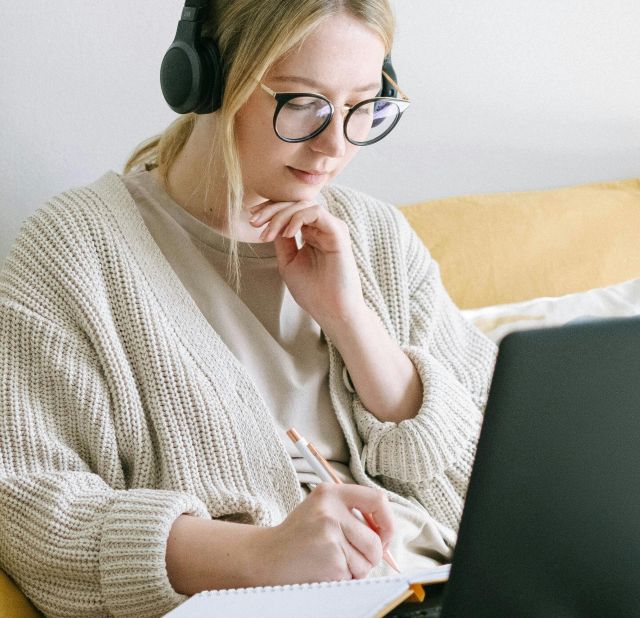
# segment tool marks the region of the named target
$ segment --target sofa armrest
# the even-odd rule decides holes
[[[0,570],[0,618],[39,618],[43,615],[38,612],[35,608],[4,571]]]

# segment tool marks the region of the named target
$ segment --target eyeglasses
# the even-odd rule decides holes
[[[277,137],[286,142],[301,142],[311,139],[321,133],[331,122],[335,109],[331,101],[321,94],[313,93],[287,92],[279,93],[274,91],[260,81],[261,88],[277,101],[273,119],[273,126]],[[376,97],[364,100],[352,106],[343,106],[345,138],[354,145],[361,146],[372,144],[379,141],[391,132],[410,103],[408,98],[391,78],[385,73],[386,77],[398,91],[403,98],[387,97]]]

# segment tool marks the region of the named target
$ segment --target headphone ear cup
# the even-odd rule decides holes
[[[200,40],[199,55],[201,63],[201,83],[200,96],[196,107],[194,111],[199,114],[204,114],[211,113],[217,110],[221,107],[224,93],[224,75],[221,58],[218,48],[213,39],[207,37]]]
[[[383,70],[382,81],[382,87],[378,96],[387,97],[397,97],[398,95],[397,90],[385,76],[384,73],[388,74],[396,83],[398,82],[395,70],[392,64],[390,55],[385,57],[382,69]]]
[[[213,39],[201,36],[203,24],[209,11],[210,0],[186,0],[173,42],[165,54],[160,69],[161,88],[165,99],[170,107],[176,112],[182,114],[193,112],[200,114],[212,113],[221,107],[224,87],[223,68],[218,48]]]
[[[201,40],[201,44],[197,51],[191,46],[180,40],[174,41],[163,58],[160,73],[161,88],[165,99],[171,108],[177,113],[184,114],[191,112],[202,114],[211,113],[221,107],[224,87],[224,82],[219,51],[212,39],[206,38]]]
[[[160,73],[161,88],[165,99],[171,108],[178,113],[183,114],[193,111],[199,105],[204,73],[201,58],[194,48],[182,41],[176,39],[167,51],[162,62]]]

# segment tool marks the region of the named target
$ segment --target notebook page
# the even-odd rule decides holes
[[[448,570],[447,566],[421,571],[412,574],[368,579],[281,586],[212,591],[196,594],[177,608],[167,614],[165,618],[210,618],[221,616],[228,618],[245,618],[255,616],[262,618],[333,618],[372,618],[378,615],[381,609],[396,607],[394,601],[405,598],[410,583],[427,583],[447,580]]]

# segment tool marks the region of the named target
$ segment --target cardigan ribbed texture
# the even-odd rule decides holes
[[[265,526],[278,525],[304,497],[294,467],[261,395],[246,372],[199,311],[154,242],[119,176],[111,171],[93,184],[57,195],[26,221],[0,275],[0,563],[38,607],[51,616],[160,615],[186,599],[172,590],[167,577],[165,555],[168,530],[181,512]],[[397,208],[334,185],[322,191],[328,210],[347,223],[366,302],[415,365],[425,388],[418,416],[398,424],[378,421],[343,381],[344,362],[329,339],[330,396],[349,448],[351,472],[358,483],[387,488],[390,499],[431,513],[453,547],[496,355],[496,346],[463,318],[442,287],[437,265]]]

